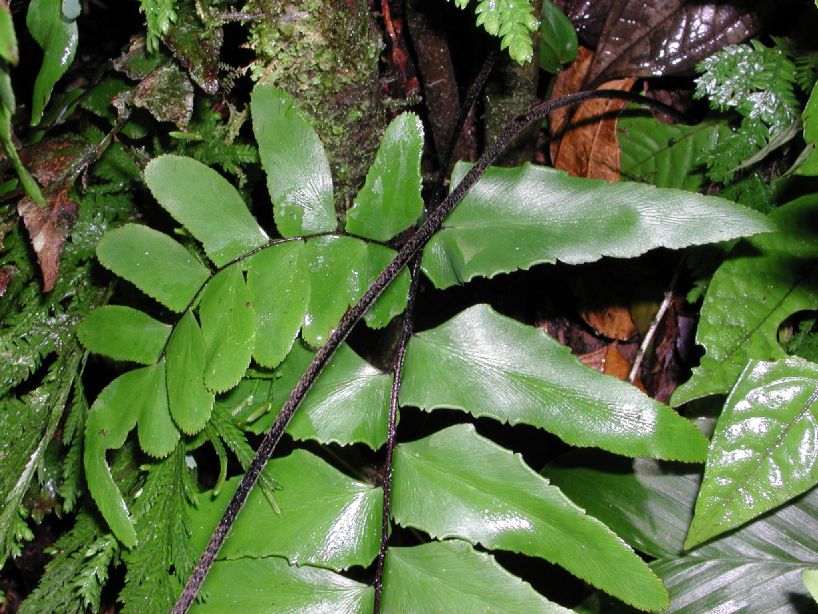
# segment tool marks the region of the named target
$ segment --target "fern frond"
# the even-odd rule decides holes
[[[711,107],[720,110],[735,110],[744,118],[734,134],[717,145],[708,156],[708,176],[715,181],[729,181],[738,168],[757,161],[755,157],[770,145],[777,146],[788,133],[796,134],[792,129],[799,120],[799,107],[794,92],[796,69],[790,58],[781,49],[769,48],[753,40],[751,45],[730,45],[701,63],[697,68],[702,74],[696,81],[695,97],[708,99]]]
[[[539,25],[529,0],[477,0],[477,5],[474,10],[476,15],[476,25],[481,26],[490,34],[501,38],[501,48],[509,50],[510,57],[521,64],[531,61],[533,54],[533,46],[531,33],[536,31]],[[469,0],[455,0],[455,5],[461,9],[466,8]]]
[[[190,500],[193,490],[190,474],[185,462],[184,446],[178,446],[171,455],[151,467],[144,485],[132,507],[139,546],[122,555],[127,567],[125,585],[118,598],[124,605],[122,613],[164,612],[169,611],[181,590],[183,580],[189,575],[195,561],[190,542],[190,525],[184,502]]]
[[[60,486],[60,494],[63,499],[63,510],[68,513],[73,511],[80,493],[82,492],[84,480],[82,459],[83,451],[83,439],[82,434],[85,428],[85,421],[89,408],[80,377],[76,379],[71,408],[64,425],[62,443],[68,449],[65,455],[62,468],[62,482]]]
[[[158,49],[160,37],[167,34],[172,23],[175,23],[177,18],[176,9],[176,0],[140,0],[140,10],[146,17],[147,28],[146,45],[148,51],[152,53]]]

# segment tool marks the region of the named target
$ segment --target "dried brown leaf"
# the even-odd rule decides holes
[[[43,277],[43,291],[48,292],[52,290],[58,278],[60,257],[66,240],[76,220],[78,205],[68,197],[68,187],[46,193],[47,208],[42,208],[26,196],[18,203],[17,212],[23,219]]]
[[[624,341],[630,339],[637,330],[631,317],[629,308],[613,305],[597,310],[580,312],[581,316],[586,323],[593,328],[595,332],[610,339]]]

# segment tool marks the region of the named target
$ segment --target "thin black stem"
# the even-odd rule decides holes
[[[449,177],[451,165],[455,150],[467,118],[470,111],[483,89],[488,78],[496,62],[498,51],[494,47],[485,59],[480,71],[468,90],[452,133],[449,138],[446,150],[443,156],[439,159],[440,169],[433,196],[433,209],[442,200],[445,186],[445,180]]]
[[[231,528],[268,460],[272,455],[294,413],[325,366],[349,334],[354,326],[408,264],[418,256],[427,242],[439,229],[445,219],[513,139],[532,122],[541,120],[554,110],[596,98],[619,99],[660,109],[676,117],[681,116],[668,106],[635,94],[616,90],[597,90],[574,93],[544,102],[514,119],[478,160],[441,204],[428,217],[415,234],[404,245],[355,305],[348,309],[324,346],[319,349],[259,446],[225,511],[173,609],[173,614],[185,614],[193,602]]]
[[[400,386],[406,346],[413,330],[413,323],[414,305],[418,289],[420,273],[420,257],[416,257],[410,265],[411,280],[406,310],[403,319],[400,336],[394,362],[389,414],[388,423],[388,433],[382,480],[383,498],[380,547],[378,553],[374,583],[375,596],[373,614],[379,614],[380,610],[383,585],[384,564],[389,535],[391,508],[391,498],[394,448],[396,441],[396,432]]]

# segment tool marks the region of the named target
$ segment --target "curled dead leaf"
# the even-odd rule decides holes
[[[47,208],[42,208],[27,197],[20,201],[17,208],[18,214],[22,217],[30,238],[31,244],[36,254],[43,279],[43,291],[48,292],[52,290],[58,278],[60,257],[66,240],[76,220],[78,207],[77,203],[68,197],[68,187],[46,194]]]

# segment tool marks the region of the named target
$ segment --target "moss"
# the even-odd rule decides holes
[[[267,17],[251,25],[249,44],[258,57],[251,70],[254,80],[280,87],[293,95],[313,122],[326,148],[332,169],[335,184],[336,206],[339,210],[346,207],[363,182],[386,123],[386,112],[380,100],[378,62],[383,42],[372,24],[366,0],[251,0],[245,10],[262,13]]]

